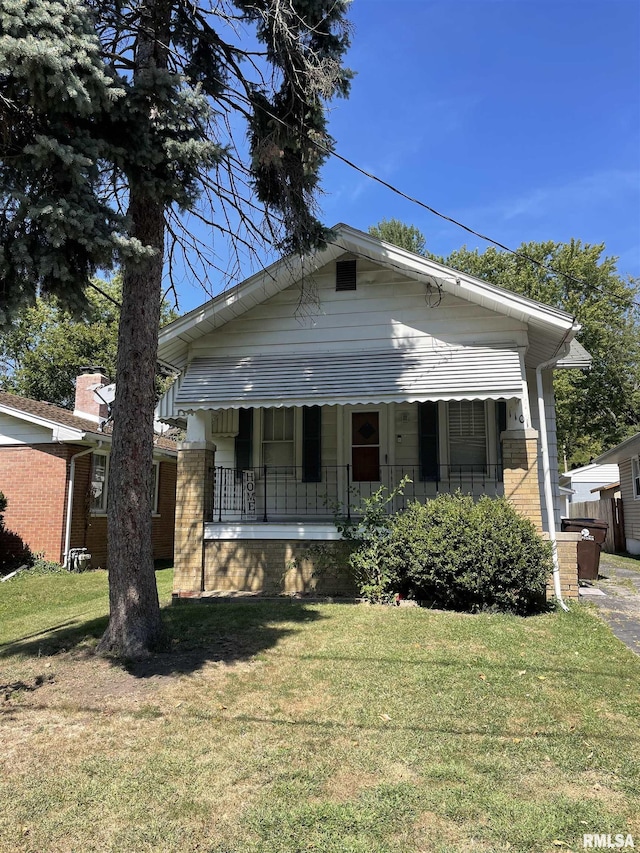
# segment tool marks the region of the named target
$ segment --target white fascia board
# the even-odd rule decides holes
[[[332,228],[336,237],[326,248],[310,255],[302,261],[289,257],[278,260],[265,269],[227,290],[164,327],[159,334],[158,358],[171,358],[176,367],[183,368],[187,361],[190,344],[198,336],[197,328],[205,323],[202,334],[207,333],[244,313],[289,286],[301,276],[304,267],[305,274],[309,274],[347,252],[366,257],[378,264],[403,271],[407,276],[420,281],[435,279],[448,292],[499,313],[508,315],[527,323],[531,322],[544,326],[556,332],[564,332],[568,341],[581,329],[572,315],[448,267],[385,242],[344,224],[338,224]],[[176,344],[182,351],[180,357],[176,353]]]
[[[342,224],[335,227],[343,244],[342,249],[356,253],[362,252],[375,261],[385,265],[385,259],[388,264],[403,267],[414,277],[426,276],[438,279],[448,292],[489,308],[500,313],[516,312],[522,315],[522,320],[535,319],[542,323],[558,329],[569,330],[575,326],[575,318],[568,313],[492,284],[385,242],[379,240],[365,233]]]
[[[86,435],[84,431],[68,426],[61,425],[58,422],[49,420],[36,415],[18,410],[12,407],[0,404],[0,412],[16,419],[25,421],[44,428],[51,429],[53,440],[61,440],[76,441],[83,440]],[[59,434],[64,434],[66,438],[62,439],[57,438]]]
[[[593,461],[596,464],[619,463],[632,457],[640,454],[640,433],[637,433],[609,450],[604,452]]]

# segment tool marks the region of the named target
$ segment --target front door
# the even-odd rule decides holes
[[[352,412],[352,428],[351,432],[352,440],[352,478],[354,482],[380,482],[380,442],[379,411],[361,412]]]

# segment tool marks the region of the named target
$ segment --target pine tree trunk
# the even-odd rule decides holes
[[[152,551],[152,474],[156,360],[161,298],[164,234],[164,215],[162,206],[139,191],[132,190],[129,209],[133,236],[156,250],[155,256],[144,261],[126,262],[123,274],[123,302],[119,328],[115,402],[113,410],[113,435],[108,488],[108,541],[110,620],[98,650],[132,658],[142,657],[163,645],[165,638],[159,607]]]
[[[129,185],[129,205],[130,235],[155,251],[151,257],[124,261],[122,308],[119,326],[113,435],[108,488],[108,541],[110,622],[97,650],[131,658],[144,657],[165,644],[166,637],[160,614],[153,559],[152,538],[152,483],[156,364],[160,313],[165,227],[163,202],[144,190],[144,185],[133,179]],[[164,0],[148,0],[139,7],[141,25],[137,42],[134,81],[141,80],[156,68],[166,68],[170,35],[170,5]]]

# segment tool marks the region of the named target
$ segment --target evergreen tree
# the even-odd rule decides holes
[[[332,143],[326,132],[325,100],[348,93],[350,73],[341,66],[348,41],[345,0],[221,0],[211,8],[178,0],[90,0],[0,0],[0,193],[0,318],[5,324],[38,295],[52,295],[75,314],[87,309],[86,284],[91,275],[120,263],[123,276],[122,310],[119,328],[109,500],[110,622],[99,648],[135,658],[164,642],[151,555],[151,491],[154,385],[167,220],[175,236],[176,210],[191,211],[221,230],[238,234],[229,212],[255,237],[267,232],[284,251],[302,252],[326,239],[325,230],[312,213],[319,168]],[[225,133],[242,119],[247,124],[249,155]],[[269,217],[263,229],[253,224],[250,216],[259,204]],[[260,49],[246,48],[237,33],[251,29]],[[213,214],[203,213],[201,198],[218,204]]]

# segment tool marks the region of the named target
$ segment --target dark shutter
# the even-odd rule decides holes
[[[418,404],[419,436],[419,454],[420,476],[421,481],[439,481],[439,451],[438,428],[438,402],[424,402]]]
[[[243,409],[239,409],[239,430],[235,440],[235,453],[237,474],[252,467],[253,459],[253,408]]]
[[[498,482],[503,482],[503,461],[502,442],[500,438],[502,432],[506,430],[507,426],[507,405],[505,401],[497,401],[495,404],[495,416],[497,444],[497,458],[498,468],[496,474],[496,478]]]
[[[345,291],[356,290],[356,259],[336,262],[336,291]]]
[[[321,482],[321,406],[303,406],[302,436],[302,482]]]

